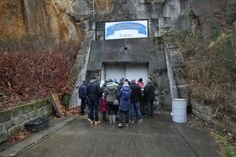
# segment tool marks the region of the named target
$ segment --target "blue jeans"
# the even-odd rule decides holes
[[[124,121],[124,115],[125,117],[125,123],[129,123],[129,111],[127,111],[119,110],[119,123],[121,123],[121,125]]]
[[[89,116],[90,120],[94,121],[94,115],[95,117],[95,121],[98,121],[98,112],[99,100],[98,99],[92,100],[89,99],[88,102],[89,100]]]
[[[134,115],[137,114],[137,117],[139,121],[141,118],[140,103],[141,102],[134,102],[136,103],[131,103],[130,116],[131,121],[135,120],[134,119]]]
[[[148,101],[146,102],[147,106],[147,116],[148,116],[152,117],[153,115],[153,101]]]

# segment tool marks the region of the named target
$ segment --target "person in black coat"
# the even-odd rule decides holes
[[[89,107],[89,119],[91,120],[91,124],[98,124],[101,122],[99,121],[98,120],[98,113],[99,99],[101,98],[102,94],[102,90],[99,86],[95,77],[93,78],[92,78],[87,86],[87,91],[85,92],[87,92]],[[94,118],[95,115],[95,120]]]
[[[144,88],[144,98],[146,102],[147,108],[147,116],[148,116],[152,117],[153,115],[153,102],[155,99],[155,92],[154,94],[155,88],[152,82],[150,81],[152,80],[148,80],[147,83],[147,84]]]
[[[134,123],[134,116],[136,112],[137,114],[137,118],[138,122],[142,122],[143,121],[142,118],[140,108],[140,101],[142,93],[141,89],[138,84],[135,83],[135,80],[132,80],[130,86],[131,92],[130,99],[131,103],[130,116],[131,123]]]

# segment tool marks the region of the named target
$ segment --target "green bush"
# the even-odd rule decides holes
[[[226,130],[220,129],[222,128],[217,128],[213,133],[213,134],[218,141],[221,145],[224,152],[224,155],[227,157],[235,157],[236,155],[236,149],[230,142],[230,140],[228,136],[225,131]]]

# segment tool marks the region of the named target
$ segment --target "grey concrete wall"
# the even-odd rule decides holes
[[[77,78],[76,79],[76,83],[74,87],[74,89],[71,95],[69,103],[69,108],[74,108],[72,107],[80,106],[81,102],[80,98],[79,100],[78,90],[78,86],[82,84],[82,83],[86,78],[87,72],[87,68],[90,55],[91,49],[91,45],[92,41],[94,38],[94,31],[89,31],[86,35],[81,48],[77,56],[75,63],[76,63],[74,68],[73,69],[77,72],[73,72],[78,75],[73,77]]]
[[[51,115],[52,111],[51,103],[47,100],[46,99],[44,100],[39,100],[32,102],[31,103],[15,107],[10,109],[4,110],[0,112],[0,143],[4,142],[5,141],[14,134],[23,129],[25,124],[26,123],[30,121],[39,117],[41,117]]]
[[[157,44],[154,48],[154,42],[153,38],[149,38],[145,39],[137,39],[115,40],[109,40],[97,41],[93,41],[91,51],[91,53],[88,66],[88,70],[91,71],[97,71],[102,70],[102,63],[149,63],[149,69],[152,70],[163,68],[165,67],[165,62],[163,59],[163,54],[161,53],[157,53],[158,49],[158,45]],[[127,47],[127,50],[124,49],[124,47]]]
[[[224,129],[230,132],[234,133],[235,131],[235,123],[229,121],[218,117],[218,109],[215,110],[209,106],[207,106],[204,104],[200,103],[195,100],[193,100],[191,101],[192,109],[192,113],[200,119],[205,121],[213,125],[218,128]]]

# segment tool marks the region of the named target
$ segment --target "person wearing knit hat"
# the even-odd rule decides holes
[[[104,95],[106,99],[108,110],[108,115],[110,124],[116,123],[118,109],[117,105],[113,103],[117,100],[118,93],[117,90],[117,86],[115,85],[111,79],[109,79],[106,87],[105,88]]]
[[[87,88],[86,92],[88,97],[89,109],[89,117],[91,121],[90,122],[91,124],[95,124],[96,125],[101,123],[98,119],[98,112],[99,100],[101,97],[102,90],[101,89],[98,83],[97,82],[96,77],[93,77],[90,81],[88,85],[87,84]]]
[[[143,121],[141,114],[140,107],[140,101],[142,92],[141,89],[138,84],[137,85],[135,79],[134,79],[132,80],[131,81],[130,88],[132,92],[131,93],[130,98],[131,102],[130,115],[130,122],[133,123],[134,123],[135,112],[136,114],[137,112],[137,120],[139,123]]]
[[[142,94],[140,101],[140,106],[142,114],[145,114],[146,110],[146,106],[145,103],[143,95],[144,96],[143,90],[144,92],[145,83],[144,85],[143,80],[141,77],[138,81],[138,85],[141,89],[142,93],[141,91],[141,96]]]
[[[154,94],[155,88],[151,80],[149,78],[147,81],[147,84],[144,88],[144,97],[147,107],[147,116],[152,117],[153,115],[153,102],[155,98],[155,92]]]

